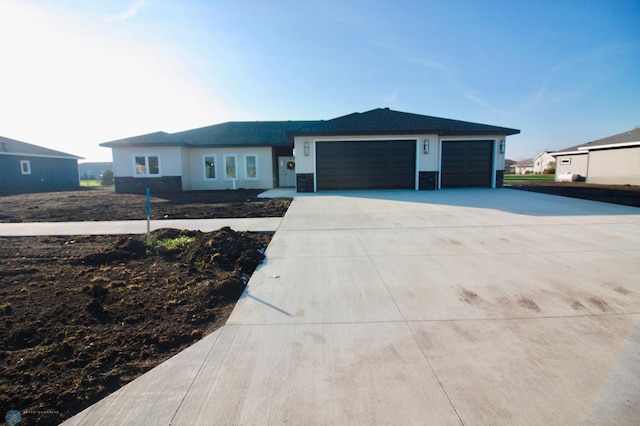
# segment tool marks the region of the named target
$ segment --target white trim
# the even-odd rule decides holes
[[[255,181],[259,180],[259,157],[257,153],[246,153],[243,155],[244,161],[243,165],[244,171],[244,179],[248,181]],[[247,160],[250,156],[255,158],[255,176],[251,178],[248,174]]]
[[[628,147],[640,145],[640,141],[637,141],[633,142],[629,142],[609,144],[604,145],[590,146],[586,146],[578,147],[579,152],[580,151],[586,151],[602,149],[615,148]]]
[[[30,160],[20,160],[20,170],[22,175],[31,175],[31,173]],[[25,171],[24,165],[27,165],[26,169]]]
[[[162,166],[161,157],[159,153],[132,153],[132,176],[135,178],[151,178],[162,177]],[[149,173],[149,158],[151,158],[155,156],[158,160],[158,174],[153,174]],[[137,173],[137,167],[136,158],[144,156],[145,162],[145,174]]]
[[[238,180],[238,163],[237,159],[238,155],[236,154],[235,154],[226,153],[222,155],[223,161],[222,167],[223,173],[223,180],[226,181],[234,181]],[[235,177],[229,177],[227,174],[227,163],[226,159],[229,158],[233,158],[234,160],[234,167]]]
[[[555,157],[560,156],[569,155],[588,154],[588,151],[583,151],[585,150],[581,151],[574,151],[556,152],[550,153],[548,154]]]
[[[567,157],[569,158],[561,158],[559,161],[559,165],[571,165],[571,157]]]
[[[214,153],[209,154],[205,153],[201,155],[202,175],[202,180],[207,182],[212,181],[218,181],[219,171],[217,160],[217,155]],[[213,158],[214,173],[215,177],[213,178],[208,178],[206,175],[206,165],[205,158]]]

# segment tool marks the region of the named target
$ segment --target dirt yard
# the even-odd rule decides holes
[[[76,191],[25,194],[17,195],[0,195],[0,222],[40,222],[133,220],[146,218],[146,195],[116,194],[112,188],[87,188]],[[230,190],[226,191],[193,191],[163,194],[151,194],[151,219],[215,218],[282,217],[290,204],[290,200],[276,199],[260,199],[256,197],[262,190]]]
[[[590,184],[582,182],[529,182],[514,184],[508,187],[513,189],[537,192],[568,197],[584,199],[631,206],[640,207],[640,186],[634,185],[604,185]]]
[[[263,234],[237,233],[228,228],[211,233],[187,232],[166,229],[154,232],[150,244],[141,236],[100,236],[0,238],[0,384],[0,415],[15,409],[21,413],[23,424],[57,424],[94,403],[213,331],[225,323],[252,272],[261,261],[271,237]],[[7,222],[145,219],[145,196],[114,193],[106,188],[79,191],[0,196],[0,221]],[[261,191],[239,190],[169,194],[152,197],[152,218],[275,217],[284,216],[290,200],[263,200],[255,197]]]

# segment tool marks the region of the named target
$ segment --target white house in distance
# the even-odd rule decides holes
[[[551,164],[555,162],[555,158],[547,151],[543,151],[534,158],[530,159],[523,160],[515,163],[515,174],[541,174],[550,167]]]
[[[602,184],[619,184],[640,185],[640,127],[632,130],[551,153],[556,159],[556,180],[562,175],[572,174],[584,177],[587,183]]]
[[[279,187],[296,187],[298,192],[351,189],[404,189],[431,190],[454,187],[502,187],[506,137],[521,132],[514,129],[408,113],[379,108],[363,113],[356,113],[324,121],[230,122],[171,134],[159,132],[104,143],[100,145],[112,148],[114,179],[117,192],[144,192],[146,187],[155,192],[244,188],[269,189]]]

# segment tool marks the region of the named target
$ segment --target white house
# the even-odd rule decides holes
[[[640,185],[640,127],[633,130],[572,147],[559,151],[551,153],[556,159],[556,180],[562,175],[571,174],[585,177],[587,183],[604,184],[619,184]]]
[[[520,130],[394,111],[387,108],[349,115],[326,121],[230,122],[171,134],[159,132],[100,144],[112,148],[114,177],[117,192],[143,192],[147,187],[156,192],[240,188],[296,187],[298,192],[309,192],[340,189],[433,189],[452,187],[501,187],[503,183],[505,136],[517,134]]]

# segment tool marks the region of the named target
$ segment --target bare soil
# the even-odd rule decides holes
[[[206,233],[165,229],[153,232],[151,244],[145,241],[145,236],[97,236],[0,238],[0,415],[18,409],[23,419],[20,424],[56,424],[79,412],[213,331],[225,323],[253,271],[262,260],[271,235],[238,232],[224,228],[218,231]],[[11,222],[145,219],[145,195],[117,194],[111,189],[88,189],[77,191],[0,196],[0,221]],[[152,198],[152,218],[271,217],[283,216],[291,201],[257,199],[258,190],[158,194]],[[175,247],[166,242],[183,242]]]
[[[112,188],[87,188],[74,191],[22,194],[12,195],[0,195],[0,222],[33,222],[92,221],[132,220],[146,219],[146,195],[116,194]],[[151,195],[151,219],[241,218],[254,217],[282,217],[290,204],[290,200],[278,199],[260,199],[256,197],[264,190],[252,190],[242,189],[221,191],[192,191]]]
[[[640,207],[640,186],[634,185],[607,185],[591,184],[583,182],[525,182],[511,185],[508,188],[543,193],[554,195],[618,204],[636,207]]]

